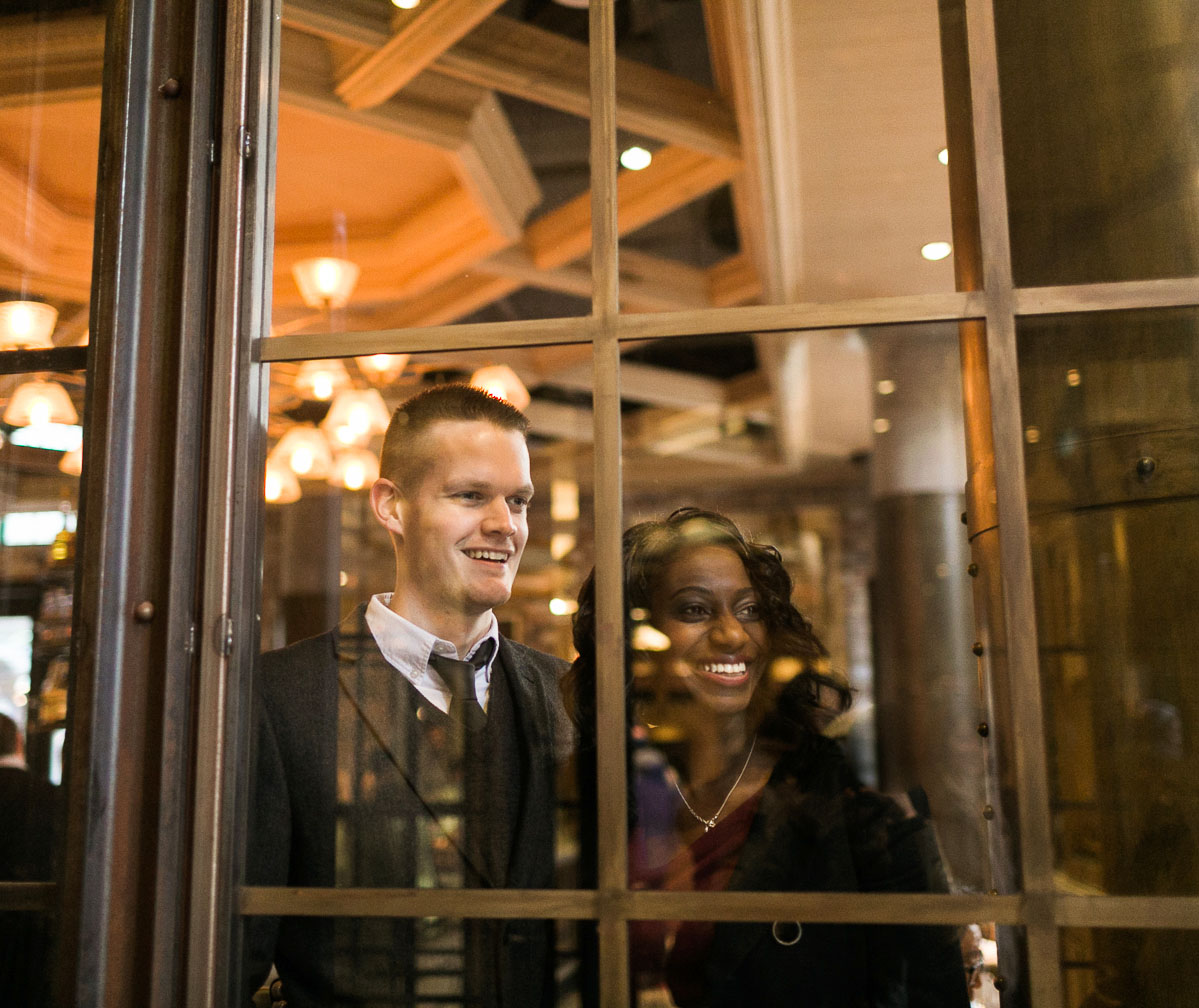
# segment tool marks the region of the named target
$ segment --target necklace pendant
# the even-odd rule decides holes
[[[715,824],[715,820],[708,820],[704,822],[705,828],[705,834],[713,828]]]

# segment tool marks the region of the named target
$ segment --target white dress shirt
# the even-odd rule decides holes
[[[487,631],[465,655],[459,656],[455,645],[417,626],[389,608],[392,592],[373,595],[366,609],[366,622],[382,655],[398,671],[406,677],[425,699],[442,711],[448,713],[452,696],[449,687],[430,666],[429,659],[433,653],[467,661],[486,639],[496,641],[492,657],[484,667],[476,671],[475,680],[476,695],[481,708],[487,709],[492,668],[499,645],[498,624],[493,613]]]

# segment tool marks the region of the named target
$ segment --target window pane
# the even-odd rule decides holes
[[[946,146],[938,10],[931,0],[886,4],[790,1],[776,4],[629,4],[617,20],[619,145],[622,155],[620,206],[622,307],[629,312],[768,302],[825,301],[953,290],[947,171],[939,156]],[[937,259],[926,259],[920,250],[933,241],[945,244]]]
[[[1191,1004],[1199,972],[1194,964],[1193,950],[1196,933],[1191,931],[1078,929],[1064,929],[1062,933],[1062,974],[1066,1008],[1091,1008],[1107,1004],[1159,1006],[1163,1008],[1181,1008]]]
[[[969,996],[977,1005],[998,1007],[996,932],[991,925],[944,926],[840,925],[784,920],[772,922],[640,921],[630,922],[631,970],[636,991],[635,1008],[663,1008],[699,1004],[791,1004],[834,1005],[907,1003],[965,1007]]]
[[[527,351],[413,354],[398,377],[372,386],[355,366],[350,405],[375,402],[385,427],[394,408],[423,392],[425,405],[395,420],[393,441],[368,425],[356,433],[352,409],[339,421],[345,389],[329,403],[275,385],[267,479],[300,494],[266,503],[262,603],[264,652],[258,673],[257,757],[251,789],[247,883],[293,887],[545,889],[578,885],[579,813],[573,782],[558,778],[572,742],[558,683],[572,654],[570,625],[578,585],[591,564],[590,350],[568,347]],[[313,950],[345,939],[346,968],[368,974],[377,952],[353,946],[350,936],[382,942],[377,924],[332,931],[298,922],[280,932],[280,945],[262,951],[263,970],[274,959],[285,981],[303,976]],[[511,383],[504,394],[523,405],[529,422],[527,444],[515,424],[521,414],[478,389],[461,391],[480,369],[502,364]],[[490,635],[493,612],[499,650],[480,672],[467,666],[468,711],[452,687],[452,673],[439,660],[479,656],[474,645]],[[388,481],[371,502],[377,472],[335,468],[355,451]],[[284,439],[305,427],[319,445],[299,458]],[[326,974],[326,995],[348,996],[353,988]],[[318,479],[320,452],[332,452],[335,465]]]
[[[1197,427],[1195,311],[1173,310],[1025,320],[1019,331],[1021,387],[1038,626],[1060,885],[1072,891],[1170,895],[1199,892],[1193,855],[1199,704],[1190,670],[1196,645],[1196,575],[1199,563],[1194,544],[1196,472],[1194,448]]]
[[[278,334],[427,326],[462,321],[500,321],[579,315],[589,311],[588,98],[586,10],[491,0],[446,15],[444,5],[349,4],[316,16],[288,6],[283,13],[275,222],[273,331]]]
[[[327,935],[332,951],[324,961],[304,963],[306,969],[281,980],[272,977],[259,996],[265,1001],[268,990],[291,1003],[307,1003],[322,990],[318,974],[334,977],[344,999],[337,1002],[404,1008],[439,1005],[472,1005],[492,1003],[488,998],[498,995],[504,1004],[568,1008],[581,1002],[580,976],[576,921],[465,919],[437,916],[416,918],[354,917],[320,918],[284,917],[282,927],[319,931]],[[265,918],[247,918],[247,927],[251,932],[274,924]],[[594,1003],[594,979],[589,1003]]]
[[[47,1004],[55,963],[51,953],[57,930],[57,895],[51,884],[61,864],[63,754],[68,712],[75,545],[85,381],[82,373],[10,373],[31,363],[14,363],[9,350],[72,347],[87,343],[105,30],[104,4],[13,0],[0,12],[0,51],[4,52],[0,86],[0,371],[0,424],[0,823],[0,1004]],[[82,365],[82,352],[67,353],[66,368]]]
[[[995,4],[1013,267],[1018,285],[1047,285],[1189,276],[1199,272],[1199,191],[1194,184],[1199,158],[1193,139],[1194,105],[1199,84],[1192,58],[1196,9],[1194,2],[1109,5],[1083,0],[1049,4],[1024,0]]]

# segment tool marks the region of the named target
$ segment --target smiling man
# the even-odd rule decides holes
[[[503,401],[467,385],[428,389],[396,409],[385,437],[380,477],[370,492],[372,513],[389,534],[396,555],[393,592],[375,595],[333,631],[263,656],[257,680],[257,750],[247,860],[248,883],[290,886],[542,888],[553,887],[554,777],[565,733],[557,683],[566,663],[501,637],[493,609],[508,600],[528,535],[528,508],[533,494],[524,415]],[[545,921],[353,920],[288,917],[246,923],[247,983],[256,988],[273,961],[280,979],[275,992],[292,1007],[360,1003],[412,1004],[426,995],[487,1008],[552,1005],[553,927]]]

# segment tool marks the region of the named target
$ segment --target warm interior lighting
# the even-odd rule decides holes
[[[633,649],[639,651],[668,651],[671,646],[670,638],[652,626],[643,622],[635,627],[631,636],[631,644]]]
[[[268,459],[264,480],[264,498],[269,503],[284,504],[293,502],[301,497],[301,490],[299,482],[296,476],[285,464],[273,463]]]
[[[310,307],[320,309],[337,309],[346,306],[359,277],[360,269],[356,264],[347,260],[331,257],[316,257],[298,261],[292,265],[292,271],[303,300]]]
[[[391,0],[392,4],[398,8],[404,10],[411,10],[419,6],[420,0]]]
[[[947,166],[949,159],[949,153],[947,148],[942,148],[938,153],[937,158],[940,164]]]
[[[649,166],[652,160],[652,153],[639,146],[632,146],[622,152],[619,159],[622,166],[630,171],[639,171]]]
[[[51,423],[73,425],[78,421],[77,413],[66,390],[56,382],[35,379],[23,383],[15,391],[10,402],[3,415],[4,423],[16,427],[39,426]]]
[[[59,470],[67,475],[80,476],[82,471],[82,448],[78,447],[63,454],[58,465]]]
[[[883,379],[878,382],[876,387],[879,395],[888,395],[893,394],[896,388],[895,382],[890,379]]]
[[[875,433],[880,434],[887,433],[891,427],[891,423],[889,419],[880,417],[875,419],[873,422],[873,429]]]
[[[952,247],[949,242],[940,241],[936,241],[925,244],[921,249],[921,254],[926,260],[933,261],[939,261],[948,257],[951,253]]]
[[[407,363],[409,358],[409,354],[391,354],[381,353],[367,356],[357,356],[355,360],[360,370],[367,379],[376,385],[387,386],[391,384],[399,377]]]
[[[76,424],[43,423],[38,425],[22,427],[13,431],[9,439],[12,444],[22,446],[54,451],[67,452],[78,449],[82,442],[82,428]]]
[[[471,377],[470,384],[508,402],[517,409],[523,410],[529,405],[531,398],[524,384],[512,369],[506,365],[491,365],[479,369]]]
[[[337,453],[334,460],[333,470],[329,478],[329,483],[353,491],[360,490],[373,484],[379,476],[379,461],[372,451],[364,448],[350,448]]]
[[[326,401],[332,399],[334,395],[351,385],[351,379],[344,365],[338,360],[310,360],[301,365],[294,382],[297,392],[305,398]]]
[[[32,301],[9,301],[0,303],[0,350],[51,348],[53,344],[51,338],[58,316],[57,310],[48,304]]]
[[[550,546],[551,558],[555,561],[561,561],[573,551],[577,543],[576,537],[573,533],[557,532],[551,535]]]
[[[327,438],[312,424],[299,424],[289,429],[283,436],[267,458],[268,468],[274,461],[289,468],[298,477],[310,479],[324,479],[328,476],[333,461]]]
[[[1040,439],[1040,432],[1038,427],[1034,426],[1030,426],[1024,430],[1024,437],[1027,444],[1037,444]]]
[[[390,418],[387,408],[379,392],[374,389],[347,389],[337,394],[321,426],[334,444],[346,446],[363,444],[373,435],[385,433]]]
[[[574,480],[562,479],[553,479],[550,486],[551,516],[554,521],[569,522],[576,521],[579,516],[578,484]]]
[[[552,614],[560,616],[574,614],[578,608],[578,601],[557,597],[550,599],[549,608]]]
[[[1069,387],[1078,387],[1081,383],[1081,375],[1079,369],[1071,368],[1066,371],[1066,382]]]

